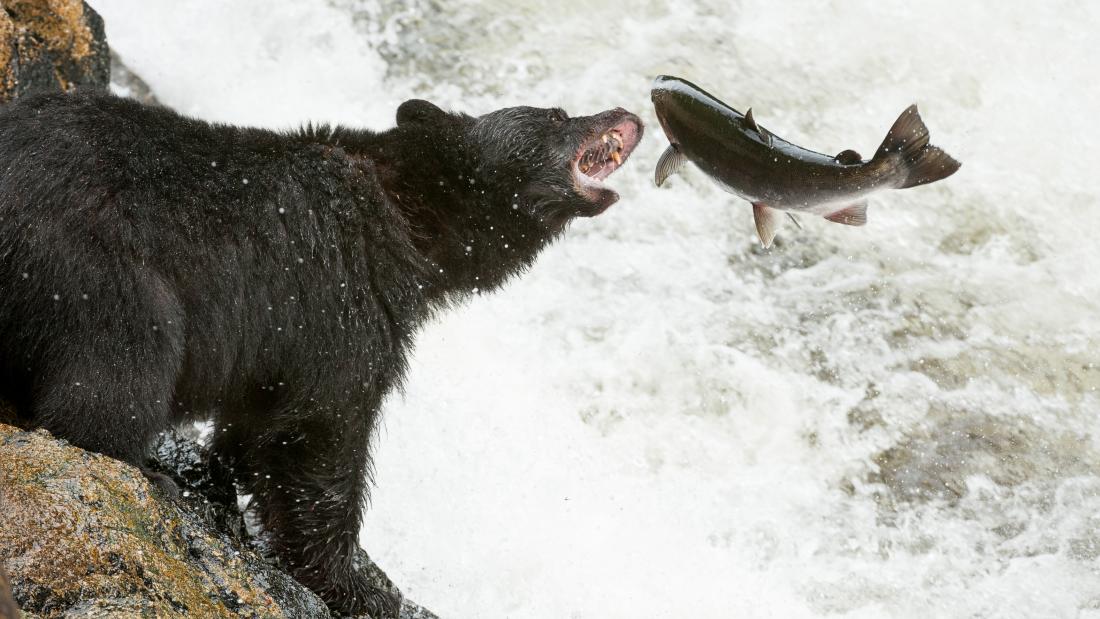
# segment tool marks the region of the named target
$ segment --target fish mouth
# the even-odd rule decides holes
[[[599,208],[594,214],[598,214],[616,202],[620,195],[603,182],[625,163],[639,142],[644,130],[641,120],[633,114],[619,108],[598,116],[597,124],[577,150],[571,164],[572,173],[575,187],[582,196]]]

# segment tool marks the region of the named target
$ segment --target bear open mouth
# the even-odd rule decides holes
[[[639,141],[642,130],[641,121],[629,113],[622,112],[605,127],[594,136],[586,140],[577,151],[572,164],[572,170],[575,183],[580,193],[593,202],[605,209],[619,199],[618,193],[605,185],[603,181],[626,162]]]

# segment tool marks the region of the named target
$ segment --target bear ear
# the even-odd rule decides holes
[[[396,121],[398,125],[413,122],[422,122],[429,121],[436,118],[444,117],[448,114],[443,110],[435,105],[427,101],[418,99],[412,99],[406,101],[399,106],[396,113]]]

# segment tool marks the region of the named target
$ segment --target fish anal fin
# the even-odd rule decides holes
[[[778,220],[776,210],[771,208],[764,204],[753,202],[753,211],[755,223],[759,238],[762,245],[765,249],[770,248],[774,239],[778,225]]]
[[[867,211],[867,202],[863,201],[849,205],[825,216],[825,219],[837,223],[853,226],[861,226],[866,224],[867,220],[866,209]]]
[[[837,154],[834,159],[838,163],[845,165],[852,165],[862,163],[863,160],[861,155],[856,150],[847,149]]]
[[[683,166],[685,159],[683,154],[674,144],[670,144],[660,157],[655,170],[655,184],[659,187],[666,181],[668,177],[674,174]]]

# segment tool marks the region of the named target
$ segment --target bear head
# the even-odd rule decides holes
[[[443,285],[450,291],[491,289],[530,265],[540,249],[559,235],[574,218],[598,215],[618,200],[618,194],[603,181],[626,161],[643,135],[641,119],[620,107],[590,116],[570,118],[561,108],[508,107],[478,117],[445,111],[425,100],[409,100],[397,108],[396,127],[382,135],[381,146],[372,157],[385,190],[408,218],[418,249],[446,275]]]

